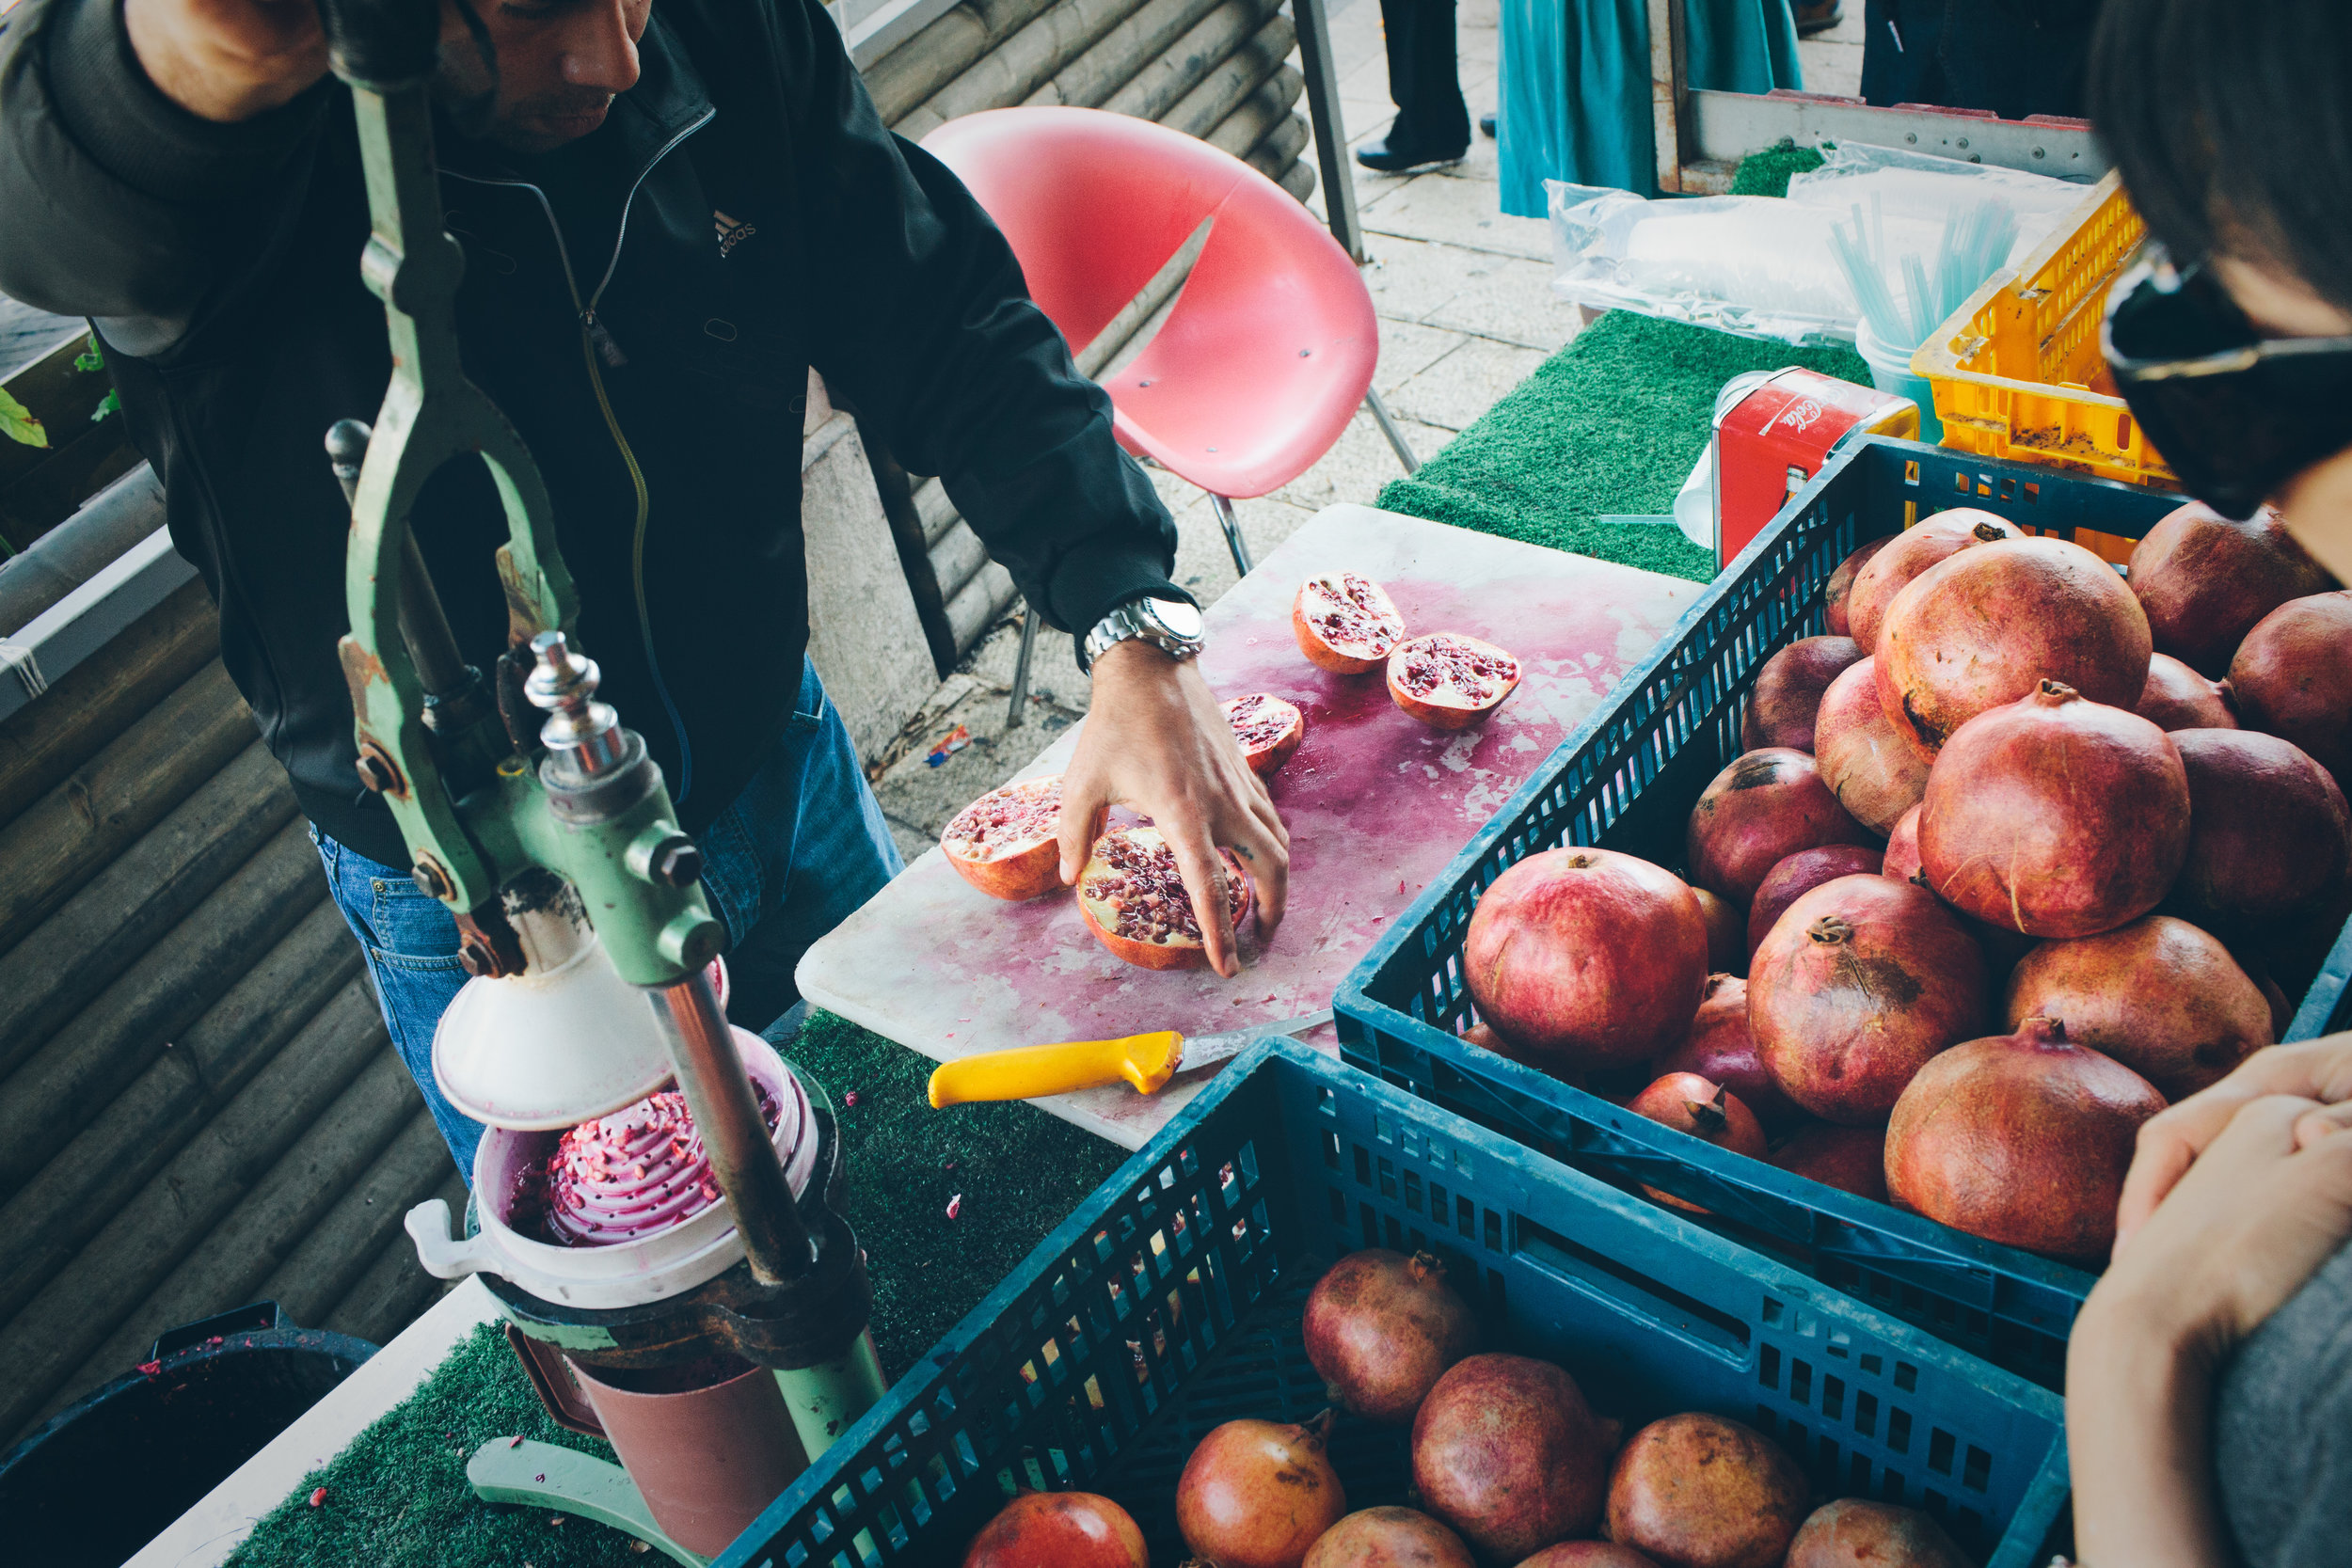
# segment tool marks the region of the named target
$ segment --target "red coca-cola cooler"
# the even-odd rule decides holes
[[[1920,433],[1919,409],[1914,401],[1791,366],[1778,371],[1746,372],[1725,383],[1715,403],[1712,443],[1713,545],[1719,570],[1728,564],[1850,437],[1874,434],[1916,440]]]

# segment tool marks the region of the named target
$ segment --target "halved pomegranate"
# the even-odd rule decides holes
[[[1062,795],[1062,776],[1053,775],[1007,784],[986,794],[960,812],[943,832],[941,844],[950,864],[971,884],[991,896],[1009,901],[1025,901],[1059,887],[1057,832]]]
[[[1179,872],[1173,851],[1157,828],[1138,827],[1113,830],[1098,839],[1078,882],[1080,909],[1088,927],[1109,951],[1131,965],[1158,970],[1203,966],[1207,960],[1200,926]],[[1229,905],[1236,930],[1244,924],[1253,903],[1250,881],[1230,851],[1220,848],[1227,871]]]
[[[1460,633],[1438,632],[1399,643],[1389,657],[1387,680],[1391,698],[1405,713],[1438,729],[1455,730],[1482,720],[1499,706],[1518,683],[1522,670],[1515,657],[1493,645]]]
[[[1404,621],[1381,585],[1352,572],[1331,572],[1310,578],[1300,588],[1294,600],[1293,629],[1300,650],[1313,665],[1339,673],[1363,673],[1378,667],[1405,634]]]
[[[1271,694],[1254,693],[1228,701],[1221,706],[1251,770],[1262,777],[1271,776],[1295,753],[1304,739],[1305,715],[1294,705]]]

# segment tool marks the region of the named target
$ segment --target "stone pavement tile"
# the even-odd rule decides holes
[[[1384,484],[1404,475],[1403,466],[1368,410],[1359,410],[1325,457],[1292,483],[1274,492],[1274,498],[1312,512],[1344,500],[1373,505]],[[1449,441],[1453,433],[1399,419],[1406,439],[1420,460],[1426,461]],[[1249,534],[1253,552],[1264,553],[1256,535]]]
[[[1864,50],[1860,43],[1833,42],[1817,40],[1801,44],[1800,58],[1806,91],[1852,97],[1860,97]]]
[[[1485,182],[1490,187],[1499,183],[1497,143],[1475,129],[1476,116],[1492,106],[1490,89],[1484,101],[1465,85],[1465,91],[1472,124],[1471,139],[1465,157],[1458,162],[1443,166],[1436,171],[1453,179]]]
[[[874,787],[887,818],[935,840],[949,819],[976,798],[1006,781],[1073,721],[1066,714],[1041,710],[1018,729],[1006,729],[1006,694],[983,685],[933,721],[908,755],[887,770]],[[925,760],[931,746],[960,724],[970,730],[971,743],[934,768]]]
[[[1422,175],[1362,206],[1361,214],[1367,230],[1409,238],[1444,241],[1475,248],[1543,260],[1549,254],[1549,228],[1543,220],[1506,216],[1500,213],[1497,187],[1486,182]]]
[[[1470,341],[1461,333],[1436,329],[1408,323],[1382,322],[1379,361],[1375,375],[1375,386],[1386,396],[1391,396],[1407,382]]]
[[[1030,686],[1031,696],[1073,714],[1085,712],[1091,693],[1089,678],[1077,670],[1073,641],[1068,634],[1041,625],[1032,661]],[[1018,654],[1021,607],[1017,603],[1012,613],[1004,618],[967,659],[964,666],[980,680],[1000,723],[1013,678]]]
[[[1343,78],[1370,59],[1386,60],[1378,0],[1351,0],[1348,4],[1327,9],[1332,42],[1333,62],[1337,73]]]
[[[885,822],[903,860],[910,864],[937,842],[935,837],[924,833],[892,816],[885,810],[884,816]]]
[[[1361,271],[1376,312],[1385,322],[1421,322],[1446,304],[1462,289],[1461,276],[1466,259],[1476,264],[1492,260],[1484,253],[1474,253],[1439,244],[1373,234],[1367,242],[1368,263]]]
[[[1452,298],[1425,318],[1424,325],[1459,330],[1550,353],[1564,345],[1575,333],[1580,323],[1574,308],[1555,296],[1550,290],[1552,264],[1487,253],[1454,253],[1463,259],[1455,277],[1459,285]]]
[[[1534,371],[1546,356],[1541,351],[1474,338],[1415,377],[1389,399],[1391,411],[1399,417],[1457,432],[1468,427],[1495,402]]]

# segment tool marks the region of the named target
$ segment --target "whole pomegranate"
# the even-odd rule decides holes
[[[1773,747],[1743,753],[1717,775],[1695,803],[1689,821],[1687,851],[1691,880],[1744,908],[1772,866],[1794,852],[1829,844],[1870,844],[1874,836],[1841,806],[1821,777],[1813,757],[1792,748]]]
[[[1692,888],[1693,893],[1699,903],[1708,934],[1709,973],[1744,974],[1747,944],[1745,938],[1746,917],[1740,910],[1711,891],[1702,888]]]
[[[2067,1042],[2058,1024],[2028,1018],[2015,1035],[1970,1040],[1941,1054],[1919,1072],[1895,1106],[1886,1135],[1886,1172],[1889,1194],[1899,1204],[1973,1236],[2059,1258],[2103,1263],[2114,1242],[2116,1209],[2139,1127],[2165,1108],[2164,1098],[2148,1081],[2108,1055]]]
[[[1752,1427],[1719,1416],[1692,1412],[1665,1418],[1636,1432],[1618,1455],[1609,1484],[1605,1532],[1612,1541],[1636,1548],[1675,1568],[1778,1568],[1807,1511],[1809,1485],[1793,1457]]]
[[[1920,819],[1919,848],[1927,883],[1940,896],[1980,920],[2035,937],[2077,937],[2113,928],[2150,911],[2163,898],[2185,860],[2190,828],[2187,779],[2175,741],[2144,718],[2085,698],[2068,685],[2044,680],[2033,695],[1978,717],[1952,736],[1931,773]]]
[[[1657,1074],[1693,1073],[1728,1090],[1769,1130],[1802,1118],[1802,1113],[1780,1090],[1766,1071],[1749,1028],[1746,982],[1729,974],[1714,973],[1707,978],[1702,1001],[1685,1041],[1656,1059],[1648,1069]]]
[[[2352,660],[2344,651],[2352,645],[2352,591],[2337,591],[2292,600],[2268,614],[2249,633],[2230,663],[2228,678],[2244,726],[2276,735],[2299,746],[2343,784],[2352,776]]]
[[[1983,956],[1955,916],[1924,889],[1880,876],[1851,876],[1816,887],[1791,905],[1754,957],[1748,990],[1750,1025],[1767,1069],[1789,1099],[1815,1116],[1845,1126],[1881,1123],[1915,1075],[1937,1053],[1980,1031],[1987,1016]]]
[[[1895,536],[1856,573],[1846,601],[1850,634],[1865,652],[1875,652],[1885,611],[1894,597],[1917,576],[1959,552],[1980,545],[2023,537],[2015,527],[1993,513],[1963,507],[1940,512]]]
[[[1203,966],[1208,961],[1197,912],[1181,879],[1173,851],[1156,828],[1113,829],[1097,840],[1078,881],[1080,910],[1086,926],[1104,947],[1129,964],[1157,970]],[[1219,849],[1225,866],[1231,918],[1236,930],[1246,922],[1253,900],[1249,880],[1229,850]]]
[[[1663,1568],[1657,1560],[1629,1547],[1604,1541],[1569,1541],[1556,1544],[1525,1560],[1517,1568]]]
[[[1973,1564],[1934,1519],[1921,1511],[1859,1498],[1845,1498],[1826,1504],[1807,1517],[1789,1546],[1784,1568],[1973,1568]]]
[[[1890,832],[1882,866],[1882,874],[1893,879],[1908,881],[1916,879],[1921,870],[1918,842],[1922,806],[1915,805],[1899,818]]]
[[[972,885],[993,897],[1011,901],[1024,901],[1060,888],[1057,835],[1063,780],[1059,774],[1009,784],[980,797],[953,817],[942,834],[942,849],[950,865]]]
[[[1387,686],[1392,700],[1403,712],[1425,724],[1443,730],[1457,730],[1484,720],[1509,696],[1520,680],[1521,668],[1516,657],[1499,647],[1461,633],[1437,632],[1398,643],[1387,661]]]
[[[1293,616],[1294,636],[1303,655],[1317,667],[1338,673],[1363,673],[1382,667],[1396,643],[1404,638],[1405,623],[1382,586],[1353,572],[1326,572],[1308,578],[1295,595]]]
[[[1896,537],[1889,535],[1866,541],[1840,562],[1824,583],[1824,615],[1827,631],[1833,635],[1851,637],[1849,606],[1851,586],[1860,570]],[[1856,640],[1866,652],[1869,644]]]
[[[1931,759],[1887,718],[1877,690],[1875,659],[1866,657],[1838,675],[1820,703],[1813,749],[1823,779],[1847,811],[1875,833],[1886,833],[1908,809],[1917,804],[1924,792]]]
[[[1847,1127],[1814,1122],[1803,1128],[1769,1155],[1769,1163],[1780,1169],[1866,1198],[1883,1202],[1887,1197],[1884,1174],[1884,1132],[1878,1127]]]
[[[1767,1143],[1762,1128],[1749,1108],[1721,1086],[1695,1073],[1676,1071],[1663,1074],[1634,1097],[1628,1106],[1633,1113],[1735,1153],[1760,1160],[1766,1156]],[[1691,1212],[1707,1213],[1705,1207],[1646,1184],[1642,1190],[1654,1200]]]
[[[1967,721],[2031,694],[2042,682],[2064,683],[2092,702],[2131,708],[2145,688],[2152,646],[2145,614],[2110,565],[2082,546],[2052,537],[1999,541],[1962,552],[1916,577],[1889,605],[1874,657],[1880,701],[1890,721],[1932,754]]]
[[[1835,845],[1797,852],[1777,863],[1759,885],[1750,908],[1746,942],[1751,956],[1790,903],[1813,888],[1844,876],[1882,874],[1884,858],[1880,850],[1856,845]]]
[[[1251,693],[1222,704],[1222,709],[1251,771],[1262,777],[1269,777],[1285,764],[1304,741],[1305,716],[1294,704],[1267,693]]]
[[[1123,1509],[1107,1497],[1079,1492],[1029,1492],[1013,1498],[973,1538],[962,1560],[962,1568],[1148,1568],[1148,1552],[1140,1529]]]
[[[2100,935],[2040,944],[2017,964],[2007,985],[2004,1008],[2006,1026],[2016,1030],[2029,1018],[2046,1019],[2060,1026],[2068,1042],[2103,1053],[2146,1078],[2166,1099],[2176,1101],[2220,1079],[2252,1053],[2275,1039],[2269,1001],[2219,941],[2185,920],[2153,914]]]
[[[1194,1553],[1215,1568],[1299,1568],[1312,1544],[1347,1512],[1343,1488],[1325,1451],[1331,1417],[1327,1411],[1304,1427],[1248,1418],[1225,1422],[1203,1437],[1187,1461],[1177,1486],[1176,1510],[1179,1531]]]
[[[1800,639],[1771,657],[1758,672],[1743,721],[1740,745],[1749,751],[1770,746],[1784,746],[1804,751],[1814,749],[1815,718],[1829,684],[1866,654],[1850,637],[1817,636]]]
[[[1466,1357],[1441,1377],[1415,1418],[1411,1449],[1412,1481],[1426,1509],[1453,1527],[1483,1558],[1513,1564],[1551,1543],[1589,1532],[1600,1516],[1620,1424],[1595,1416],[1572,1377],[1555,1365],[1523,1356],[1489,1353]]]
[[[2335,780],[2297,746],[2278,736],[2250,731],[2202,729],[2172,733],[2186,773],[2190,801],[2188,852],[2173,893],[2184,907],[2220,922],[2274,917],[2312,901],[2341,879],[2352,852],[2352,815]]]
[[[2225,518],[2200,501],[2188,501],[2158,522],[2135,547],[2130,558],[2130,587],[2144,608],[2157,650],[2172,655],[2204,674],[2217,677],[2227,669],[2233,652],[2258,621],[2289,600],[2325,592],[2333,585],[2328,574],[2296,542],[2277,510],[2265,505],[2247,522]]]
[[[1311,1291],[1304,1311],[1304,1343],[1310,1362],[1325,1380],[1331,1398],[1353,1414],[1391,1425],[1407,1425],[1424,1397],[1446,1369],[1476,1349],[1477,1325],[1467,1304],[1446,1284],[1444,1264],[1431,1252],[1405,1254],[1376,1247],[1347,1254],[1324,1274]]]
[[[1466,982],[1480,1016],[1531,1060],[1555,1072],[1639,1064],[1680,1040],[1690,1026],[1707,974],[1707,933],[1698,903],[1687,884],[1660,867],[1629,855],[1598,848],[1559,848],[1532,855],[1502,873],[1483,894],[1466,929],[1463,962]]]
[[[1326,1532],[1307,1553],[1303,1568],[1476,1568],[1475,1560],[1457,1535],[1431,1516],[1409,1508],[1390,1506],[1367,1509],[1346,1515]]]
[[[2197,728],[2233,729],[2240,727],[2227,684],[2209,679],[2178,659],[2160,652],[2152,656],[2147,681],[2133,710],[2168,732]]]

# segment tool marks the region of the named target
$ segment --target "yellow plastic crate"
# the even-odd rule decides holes
[[[1946,448],[2177,491],[2178,481],[2118,395],[2100,351],[2099,331],[2110,285],[2145,234],[2145,226],[2111,172],[2017,269],[1996,272],[1914,355],[1912,370],[1930,381]]]

